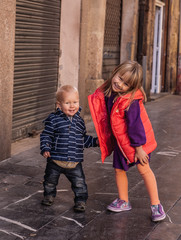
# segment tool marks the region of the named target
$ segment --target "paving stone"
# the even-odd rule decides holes
[[[112,166],[112,155],[107,158],[104,164],[101,163],[100,148],[85,149],[83,166],[88,187],[89,196],[85,213],[76,213],[73,211],[74,201],[74,196],[72,191],[70,182],[62,175],[59,180],[57,188],[57,195],[54,204],[50,207],[43,206],[40,204],[43,197],[43,179],[46,161],[39,153],[39,136],[35,139],[22,140],[14,147],[12,158],[0,163],[0,240],[17,240],[21,239],[36,240],[143,240],[181,240],[181,183],[180,179],[181,159],[181,143],[180,112],[181,100],[180,96],[169,95],[152,102],[147,103],[146,107],[153,126],[158,144],[157,149],[152,153],[150,165],[157,179],[160,199],[167,213],[166,219],[160,223],[153,223],[150,218],[151,214],[149,198],[145,188],[144,183],[136,168],[131,168],[127,173],[129,181],[129,196],[132,207],[132,210],[128,212],[114,213],[106,210],[107,206],[118,196],[113,167]],[[87,123],[87,132],[96,135],[93,123]]]

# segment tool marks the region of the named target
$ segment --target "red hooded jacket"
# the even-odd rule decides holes
[[[130,98],[131,94],[127,94],[118,98],[114,104],[111,111],[110,118],[108,113],[105,101],[105,97],[102,91],[98,88],[94,93],[88,96],[90,110],[95,127],[98,137],[100,146],[102,163],[105,159],[105,158],[111,154],[114,149],[115,138],[122,153],[127,160],[127,164],[134,162],[135,148],[130,145],[130,141],[129,137],[127,133],[127,126],[125,117],[125,113],[126,109],[130,104]],[[141,91],[137,90],[132,100],[139,100],[140,108],[140,115],[144,128],[146,136],[146,143],[142,146],[144,150],[147,154],[151,153],[156,147],[157,145],[151,123],[148,117],[147,113],[143,104],[143,95]]]

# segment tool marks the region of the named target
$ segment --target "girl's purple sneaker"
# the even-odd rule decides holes
[[[118,198],[116,199],[109,205],[108,205],[107,209],[114,212],[118,212],[131,210],[132,208],[129,202],[125,202],[125,201]]]
[[[151,214],[152,221],[157,222],[155,221],[160,221],[166,218],[166,214],[165,213],[162,205],[160,204],[156,205],[152,205],[151,208],[152,216]]]

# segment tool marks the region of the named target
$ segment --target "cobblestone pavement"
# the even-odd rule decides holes
[[[151,166],[157,178],[160,199],[167,213],[166,219],[160,223],[152,223],[150,217],[150,205],[148,196],[142,180],[135,167],[128,172],[129,186],[129,196],[133,209],[128,212],[116,213],[108,212],[105,207],[117,197],[117,192],[112,164],[112,156],[106,159],[104,164],[101,163],[100,156],[100,150],[96,148],[85,149],[83,164],[89,191],[89,198],[87,202],[87,208],[85,213],[74,213],[73,208],[73,195],[68,180],[62,175],[59,181],[58,193],[54,204],[50,207],[45,207],[40,204],[43,194],[42,182],[46,163],[44,158],[39,153],[39,136],[22,140],[12,144],[12,158],[0,162],[0,240],[20,240],[18,239],[38,240],[108,240],[181,240],[181,96],[168,95],[147,103],[146,107],[153,126],[158,144],[157,148],[152,155]],[[92,121],[86,125],[89,134],[96,135]]]

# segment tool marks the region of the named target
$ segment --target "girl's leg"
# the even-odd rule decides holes
[[[128,200],[128,181],[126,173],[124,170],[118,169],[115,168],[115,174],[116,180],[119,196],[120,197],[116,199],[109,205],[108,205],[107,209],[114,212],[128,211],[132,209],[132,208]]]
[[[148,163],[144,165],[138,164],[137,163],[137,168],[143,179],[149,195],[150,197],[151,205],[156,205],[160,204],[160,201],[158,196],[158,192],[156,179],[154,174],[151,169],[149,165],[149,163]]]
[[[115,168],[115,174],[116,182],[118,190],[119,196],[120,199],[125,201],[128,202],[128,180],[126,172],[124,170],[118,169]]]

